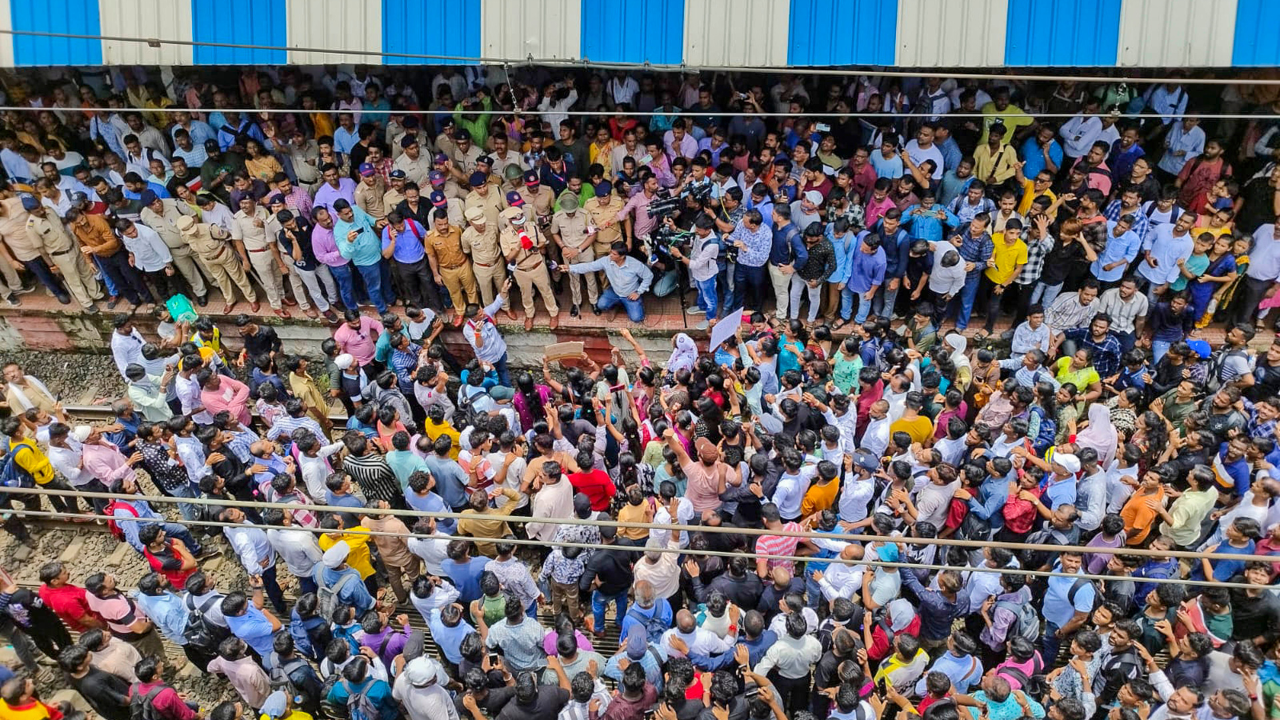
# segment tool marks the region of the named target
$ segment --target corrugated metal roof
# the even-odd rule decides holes
[[[787,36],[781,29],[787,26],[790,0],[697,0],[686,4],[684,61],[691,65],[720,65],[724,66],[783,65],[787,62]]]
[[[578,58],[582,49],[581,43],[583,0],[485,0],[483,4],[481,35],[484,56],[522,59],[531,56],[537,58]]]
[[[477,0],[382,0],[382,35],[384,52],[433,54],[454,57],[478,57],[481,49],[481,2]],[[384,64],[417,65],[463,64],[459,61],[394,57],[384,57]]]
[[[90,35],[100,35],[98,0],[45,0],[41,2],[19,1],[10,3],[9,13],[13,30]],[[26,35],[16,35],[12,37],[15,64],[19,66],[82,65],[102,65],[102,41],[96,40]]]
[[[895,64],[898,11],[898,0],[791,0],[788,47],[788,64],[800,66],[856,65],[875,65],[890,66]]]
[[[191,0],[192,39],[205,42],[284,47],[287,42],[287,12],[285,0]],[[206,46],[195,46],[193,53],[195,63],[203,65],[222,65],[285,64],[288,58],[286,50],[272,50]]]
[[[1119,18],[1123,0],[1017,0],[1009,4],[1004,62],[1011,66],[1112,66],[1116,63],[1119,33]]]
[[[1232,64],[1238,66],[1280,66],[1280,33],[1276,32],[1280,24],[1280,4],[1273,0],[1238,0],[1236,15],[1232,60]]]
[[[899,0],[896,64],[905,67],[988,67],[1003,65],[1009,0]]]
[[[1117,64],[1124,66],[1161,67],[1196,66],[1230,66],[1232,41],[1235,30],[1237,0],[1218,0],[1210,4],[1199,0],[1125,0],[1121,10]]]
[[[287,0],[288,44],[291,48],[303,47],[369,51],[382,50],[382,5],[375,0]],[[379,56],[324,53],[289,50],[289,62],[299,64],[377,64],[382,60]]]
[[[618,62],[679,64],[683,61],[685,0],[581,0],[581,57],[603,62]]]
[[[192,38],[191,4],[169,0],[100,0],[102,34],[109,36],[127,36],[188,40]],[[171,65],[193,65],[193,46],[164,44],[154,48],[144,43],[103,40],[103,60],[106,64]]]

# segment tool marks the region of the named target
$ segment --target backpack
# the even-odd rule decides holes
[[[114,518],[115,510],[122,510],[136,519],[140,516],[135,508],[125,502],[113,500],[105,507],[103,512],[106,517],[106,523],[109,530],[114,537],[119,541],[123,542],[127,540],[126,536],[118,521]]]
[[[21,467],[16,461],[18,451],[24,449],[31,450],[27,445],[19,444],[14,448],[0,454],[0,485],[13,488],[31,488],[36,486],[34,478],[26,469]]]
[[[272,690],[284,690],[292,697],[296,697],[302,694],[290,677],[292,673],[306,665],[306,661],[300,658],[296,658],[282,663],[277,663],[271,670],[269,674],[269,682]]]
[[[1081,589],[1087,585],[1093,588],[1094,594],[1091,610],[1095,610],[1102,605],[1105,599],[1101,588],[1093,581],[1086,578],[1080,578],[1074,581],[1067,594],[1068,603],[1074,608],[1075,597]]]
[[[626,616],[644,625],[649,643],[659,643],[663,635],[668,628],[666,626],[658,616],[658,609],[655,604],[653,614],[647,617],[637,612],[635,607],[629,608]]]
[[[140,684],[135,684],[131,689],[129,701],[129,710],[130,720],[161,720],[160,715],[154,705],[155,698],[166,688],[162,685],[154,688],[144,694],[139,692]]]
[[[339,595],[344,586],[352,579],[354,573],[346,573],[331,587],[326,586],[322,579],[324,565],[317,565],[314,579],[317,585],[318,611],[319,618],[330,618],[334,610],[340,603]]]
[[[220,601],[220,597],[209,598],[202,606],[196,607],[194,597],[188,595],[184,601],[189,611],[186,625],[183,630],[183,637],[186,641],[186,646],[202,654],[215,655],[219,644],[229,633],[205,620],[205,614],[214,603]]]
[[[368,691],[372,686],[373,682],[371,679],[362,691],[356,692],[347,680],[343,679],[341,682],[348,692],[348,696],[346,707],[350,720],[379,720],[380,712],[368,696]]]
[[[476,400],[482,396],[487,397],[489,392],[481,388],[481,392],[473,393],[468,393],[468,386],[464,386],[460,394],[459,401],[456,405],[452,423],[456,427],[464,427],[468,425],[477,425],[477,419],[481,414],[474,407]]]
[[[1042,658],[1036,657],[1033,661],[1033,668],[1030,676],[1024,671],[1016,667],[1010,666],[1001,666],[996,669],[996,675],[1003,674],[1019,683],[1023,692],[1032,697],[1037,697],[1041,695],[1044,688],[1042,676],[1043,662]]]
[[[1225,384],[1221,378],[1221,374],[1228,360],[1233,357],[1243,357],[1247,362],[1249,358],[1247,351],[1240,349],[1233,350],[1221,350],[1212,356],[1209,362],[1206,383],[1206,389],[1211,392],[1217,392]]]
[[[322,618],[318,616],[301,619],[296,617],[289,627],[289,633],[294,640],[295,646],[298,652],[313,659],[321,659],[325,648],[312,640],[312,632],[319,630],[317,641],[325,636],[332,640],[332,636],[329,632],[329,624]]]
[[[1015,621],[1009,628],[1010,635],[1005,638],[1021,637],[1034,644],[1038,643],[1041,636],[1040,617],[1030,602],[1020,604],[1005,600],[996,602],[995,609],[1002,608],[1011,612],[1015,615]]]

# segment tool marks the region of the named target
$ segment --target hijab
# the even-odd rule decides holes
[[[675,339],[675,346],[668,360],[666,368],[669,373],[675,373],[681,370],[692,370],[697,357],[697,348],[694,340],[684,333],[679,333]]]
[[[968,339],[964,336],[957,333],[952,333],[945,336],[944,340],[945,344],[953,349],[950,359],[957,369],[970,367],[970,361],[966,354]]]
[[[1088,417],[1089,425],[1077,435],[1076,441],[1079,446],[1092,448],[1097,451],[1100,465],[1105,468],[1116,455],[1118,443],[1118,434],[1111,421],[1109,409],[1103,403],[1094,403],[1089,406]]]

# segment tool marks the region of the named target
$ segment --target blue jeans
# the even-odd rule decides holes
[[[348,264],[340,266],[328,266],[330,272],[338,286],[339,294],[343,305],[349,309],[354,309],[358,308],[358,304],[355,294],[355,289],[353,281],[351,266]]]
[[[508,363],[508,356],[505,352],[494,364],[494,368],[498,376],[499,384],[505,387],[513,387],[510,379]]]
[[[1058,626],[1046,620],[1044,627],[1044,633],[1042,637],[1042,657],[1046,666],[1055,662],[1060,644],[1060,639],[1056,637],[1056,632],[1060,629]]]
[[[877,316],[893,317],[896,304],[896,299],[898,292],[898,286],[888,290],[889,283],[897,278],[885,276],[881,290],[874,299],[874,308]],[[864,316],[859,322],[865,320]]]
[[[660,274],[655,273],[655,278],[651,286],[651,291],[655,297],[665,297],[676,290],[678,281],[678,273],[675,271],[667,271]]]
[[[361,266],[357,264],[356,268],[363,279],[371,301],[380,314],[388,312],[388,305],[382,293],[383,283],[382,263],[375,265]]]
[[[1042,282],[1038,282],[1032,295],[1031,300],[1031,305],[1038,304],[1047,309],[1061,292],[1064,283],[1059,283],[1055,285],[1048,285]]]
[[[193,520],[200,518],[200,511],[195,504],[179,502],[177,503],[181,516],[186,520]],[[189,483],[184,485],[172,492],[173,497],[186,498],[196,498],[198,495],[197,489]]]
[[[1134,348],[1136,341],[1136,334],[1133,332],[1120,333],[1122,332],[1114,332],[1114,333],[1121,345],[1122,353],[1127,353]]]
[[[825,603],[825,599],[822,595],[821,588],[818,582],[814,579],[812,570],[806,569],[805,573],[806,597],[807,597],[806,606],[816,611],[820,603]]]
[[[981,278],[981,273],[976,273],[971,276],[967,277],[958,299],[959,303],[958,308],[956,330],[961,331],[967,328],[976,298]]]
[[[163,523],[162,527],[166,536],[180,540],[194,556],[201,552],[201,548],[199,544],[190,533],[185,526],[175,523]]]
[[[314,579],[310,577],[296,576],[301,594],[314,593],[318,591],[318,586]]]
[[[111,275],[104,269],[103,264],[97,256],[91,256],[95,267],[105,286],[109,297],[118,297],[120,293],[118,288]]]
[[[860,324],[866,321],[875,302],[880,297],[873,298],[867,293],[858,293],[859,300],[857,313],[854,319],[856,323]]]
[[[706,316],[709,320],[716,318],[717,304],[717,284],[715,276],[705,281],[694,281],[698,292],[697,303],[697,307],[704,310]]]
[[[1153,357],[1152,366],[1153,368],[1167,352],[1172,344],[1171,342],[1159,340],[1152,340],[1152,353]]]
[[[625,591],[615,595],[606,595],[597,590],[592,593],[591,602],[594,621],[594,628],[597,633],[602,632],[605,624],[605,613],[608,606],[611,602],[616,604],[616,616],[618,624],[621,628],[622,618],[626,617],[627,607],[627,595]]]
[[[629,318],[633,322],[638,323],[643,322],[645,316],[642,298],[635,300],[620,296],[610,287],[601,294],[597,303],[597,309],[603,312],[619,305],[624,307]]]

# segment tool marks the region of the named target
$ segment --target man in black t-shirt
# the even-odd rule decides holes
[[[59,664],[69,677],[73,687],[87,702],[96,713],[106,720],[130,720],[129,695],[129,682],[125,679],[92,666],[88,650],[78,645],[71,645],[64,649],[58,657]]]

